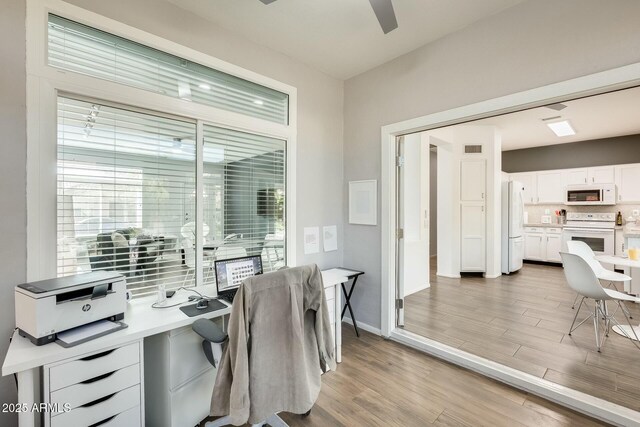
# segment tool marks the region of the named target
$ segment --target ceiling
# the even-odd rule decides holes
[[[499,128],[502,138],[502,151],[533,147],[636,134],[640,134],[640,87],[634,88],[561,103],[567,106],[564,110],[558,111],[545,107],[541,107],[476,121],[471,124],[478,125],[493,125]],[[560,116],[562,120],[568,120],[576,132],[574,136],[557,137],[541,119]]]
[[[278,0],[266,6],[259,0],[167,0],[175,5],[204,18],[218,26],[298,60],[339,79],[347,79],[391,60],[435,40],[519,3],[524,0],[393,0],[399,28],[384,35],[368,0]]]

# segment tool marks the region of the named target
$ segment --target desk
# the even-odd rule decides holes
[[[633,270],[634,269],[640,269],[640,260],[632,260],[628,258],[618,256],[600,255],[595,257],[600,262],[617,265],[617,266],[628,267]],[[631,337],[634,341],[636,336],[640,337],[640,325],[632,327],[635,332],[635,335],[628,325],[621,325],[619,326],[614,326],[612,330],[622,336]],[[633,271],[630,271],[630,275],[633,279]]]
[[[340,282],[345,299],[345,305],[341,311],[340,320],[343,318],[346,311],[348,309],[350,313],[353,324],[357,337],[359,337],[359,333],[356,320],[350,303],[350,299],[353,293],[358,277],[365,272],[341,268],[334,268],[324,271],[334,277],[338,277],[342,276],[346,279]],[[349,280],[353,280],[349,293],[346,289],[346,284]]]
[[[17,374],[19,387],[18,392],[18,402],[31,406],[35,403],[40,403],[40,374],[43,366],[79,357],[91,353],[103,351],[137,342],[141,343],[146,338],[188,326],[198,319],[203,318],[211,319],[229,315],[232,309],[229,305],[224,309],[194,317],[187,317],[176,307],[161,309],[154,309],[150,306],[156,300],[155,296],[137,298],[127,304],[127,310],[123,321],[128,324],[128,328],[85,343],[74,347],[64,348],[54,343],[37,347],[28,340],[14,333],[2,367],[2,376]],[[336,289],[339,283],[346,281],[346,277],[335,274],[322,272],[323,280],[330,311],[332,314],[337,363],[341,361],[340,307],[341,303],[340,293]],[[24,412],[19,414],[19,423],[21,427],[36,426],[36,413]],[[168,301],[169,305],[186,300],[192,292],[181,290]],[[212,285],[196,287],[202,294],[212,296],[216,295],[216,287]]]

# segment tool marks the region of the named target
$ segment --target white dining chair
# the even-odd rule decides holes
[[[587,262],[594,272],[597,278],[602,281],[608,282],[607,286],[612,289],[618,291],[616,284],[618,282],[625,283],[623,282],[631,280],[631,277],[627,275],[605,269],[602,265],[596,258],[596,256],[592,249],[584,241],[567,241],[567,248],[569,253],[577,255],[583,258]],[[623,303],[619,306],[629,318],[633,318],[627,307]],[[576,295],[572,307],[573,310],[580,296],[581,295]]]
[[[599,353],[605,339],[608,335],[612,324],[620,326],[613,314],[609,314],[606,308],[606,301],[614,301],[619,307],[622,301],[640,302],[640,299],[611,289],[603,288],[591,265],[581,256],[565,252],[561,252],[565,276],[569,287],[578,293],[580,297],[580,304],[576,312],[568,334],[569,335],[588,320],[593,319],[597,349]],[[575,325],[580,310],[586,298],[595,300],[595,306],[593,311],[577,325]],[[630,322],[629,316],[622,310],[634,337],[629,336],[623,328],[619,328],[626,337],[639,349],[638,337]],[[601,327],[603,332],[602,338],[600,334]],[[604,325],[600,326],[602,318]]]

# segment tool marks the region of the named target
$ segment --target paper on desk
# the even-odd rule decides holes
[[[304,227],[304,254],[313,254],[319,252],[319,227]]]
[[[106,320],[101,320],[68,330],[57,333],[57,341],[64,347],[69,347],[80,344],[84,342],[116,331],[125,328],[127,325],[121,322],[114,322]]]
[[[323,244],[325,252],[334,251],[338,249],[337,242],[337,227],[338,226],[334,225],[329,226],[323,226]]]

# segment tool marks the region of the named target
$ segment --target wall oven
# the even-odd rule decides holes
[[[583,213],[569,212],[567,215],[567,223],[563,230],[563,241],[582,241],[588,245],[597,255],[614,255],[615,251],[615,213],[604,213],[600,214],[592,213]],[[566,243],[564,247],[566,251]]]
[[[565,205],[616,205],[616,186],[613,184],[601,184],[599,185],[571,185],[566,187]]]

